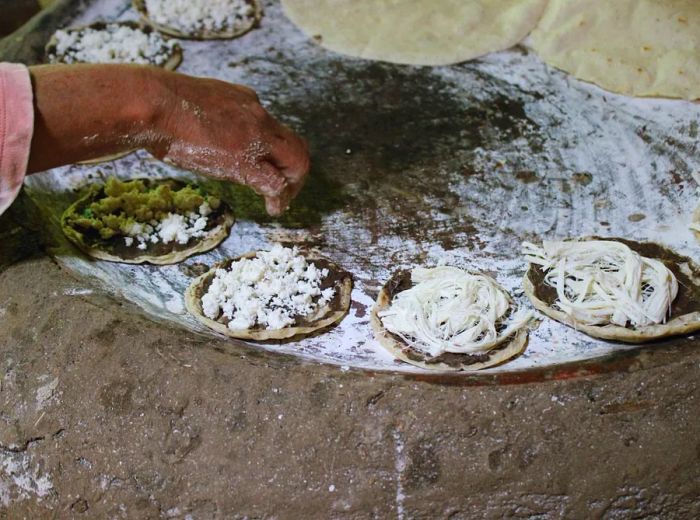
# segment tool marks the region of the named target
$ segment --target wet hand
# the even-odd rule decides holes
[[[165,88],[159,112],[160,137],[153,139],[149,149],[156,157],[180,167],[198,172],[211,177],[247,185],[265,198],[266,208],[271,215],[280,215],[300,190],[309,171],[309,157],[307,144],[290,129],[276,121],[260,104],[255,92],[245,87],[211,79],[198,78],[165,72],[160,80]]]

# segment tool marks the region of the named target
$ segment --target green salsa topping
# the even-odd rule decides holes
[[[217,210],[221,203],[219,198],[206,194],[200,187],[189,185],[179,186],[172,182],[157,183],[152,186],[148,185],[142,180],[121,181],[111,176],[102,189],[104,196],[90,203],[79,213],[74,214],[69,217],[70,224],[87,232],[92,230],[98,233],[103,240],[118,235],[126,235],[135,223],[148,223],[154,220],[160,221],[170,213],[185,214],[196,211],[206,201],[212,210]]]

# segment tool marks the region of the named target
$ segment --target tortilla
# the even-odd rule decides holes
[[[88,25],[74,27],[64,30],[67,32],[79,32],[87,29],[91,29],[99,31],[104,30],[108,25],[113,26],[115,25],[128,27],[135,30],[140,30],[146,34],[149,34],[155,30],[147,24],[133,21],[117,22],[103,22],[99,21]],[[162,65],[158,65],[151,63],[152,66],[158,66],[166,70],[175,71],[182,61],[183,55],[182,47],[178,44],[174,44],[171,53]],[[65,63],[61,60],[53,61],[49,58],[56,55],[58,41],[54,33],[45,47],[45,57],[47,62],[56,63]]]
[[[308,261],[313,261],[316,265],[330,269],[330,274],[327,280],[336,291],[332,301],[327,305],[318,309],[314,315],[300,319],[298,325],[276,329],[267,329],[256,326],[250,329],[230,329],[220,316],[217,320],[213,320],[204,315],[201,301],[202,297],[207,291],[217,269],[227,269],[235,261],[246,258],[254,258],[258,252],[251,252],[235,258],[226,260],[216,264],[207,272],[193,280],[185,292],[185,305],[187,309],[198,321],[214,331],[235,338],[259,341],[276,340],[284,340],[306,336],[339,322],[346,314],[350,308],[352,285],[352,278],[350,274],[332,262],[320,256],[309,253],[304,255]]]
[[[85,165],[93,165],[102,163],[116,160],[126,156],[132,153],[137,150],[128,150],[130,151],[121,152],[104,156],[98,158],[80,161],[76,164]]]
[[[689,334],[700,329],[700,267],[689,258],[678,254],[658,244],[647,242],[637,242],[623,239],[591,237],[581,240],[611,240],[621,242],[640,255],[661,260],[673,273],[678,281],[678,294],[671,305],[671,314],[666,323],[635,328],[615,325],[584,325],[576,323],[569,315],[553,307],[556,300],[556,291],[544,283],[544,273],[538,266],[530,264],[523,281],[524,291],[537,309],[549,317],[596,338],[631,343],[640,343],[668,337]]]
[[[123,236],[119,235],[106,240],[92,234],[82,232],[69,224],[72,216],[79,215],[91,203],[104,197],[104,185],[94,185],[89,188],[88,192],[69,207],[63,214],[61,220],[62,230],[66,237],[82,251],[89,256],[97,259],[115,262],[134,264],[149,263],[157,265],[166,265],[180,262],[193,255],[208,251],[216,247],[228,236],[230,229],[234,222],[234,217],[229,207],[222,201],[220,207],[210,215],[207,229],[213,229],[220,225],[218,230],[202,238],[191,238],[187,244],[179,244],[174,241],[167,244],[160,243],[154,244],[149,243],[147,249],[143,251],[139,250],[135,247],[127,247],[123,241]],[[178,180],[170,179],[155,180],[149,179],[142,179],[148,187],[154,184],[169,183],[174,187],[184,187],[187,183]]]
[[[325,48],[354,57],[398,63],[420,65],[444,65],[458,63],[510,47],[518,43],[534,28],[546,4],[546,0],[504,0],[497,2],[482,0],[395,0],[391,1],[361,0],[283,0],[282,5],[288,17],[305,33]]]
[[[546,63],[613,92],[638,96],[658,96],[694,100],[700,98],[700,3],[695,0],[623,0],[607,1],[585,0],[578,1],[562,0],[551,0],[531,36],[533,48]]]
[[[250,24],[241,28],[221,31],[199,31],[191,33],[186,33],[174,27],[155,22],[150,18],[146,7],[145,0],[132,0],[132,4],[135,10],[138,11],[142,19],[161,33],[184,39],[204,40],[217,39],[232,39],[241,36],[257,26],[262,16],[262,7],[259,0],[245,0],[255,8],[255,15]]]
[[[398,271],[389,280],[380,291],[370,316],[371,325],[377,341],[396,358],[413,365],[431,370],[454,371],[475,371],[501,364],[513,358],[524,351],[528,340],[528,327],[517,330],[511,337],[490,350],[473,354],[452,353],[446,352],[433,359],[429,359],[426,354],[412,348],[398,336],[387,330],[379,317],[380,312],[389,308],[395,295],[412,286],[411,275],[410,271]]]

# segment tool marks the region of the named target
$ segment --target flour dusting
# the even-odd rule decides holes
[[[700,246],[689,227],[698,199],[700,105],[680,101],[630,98],[606,92],[548,67],[521,46],[460,65],[430,68],[388,65],[341,57],[314,45],[284,17],[278,3],[267,2],[262,26],[235,41],[183,41],[184,60],[179,71],[246,84],[256,89],[265,106],[311,141],[313,150],[311,186],[322,177],[338,184],[342,201],[324,213],[308,232],[291,231],[278,224],[247,218],[241,208],[229,237],[217,250],[188,259],[179,267],[132,266],[89,260],[70,247],[59,231],[60,214],[76,197],[75,191],[108,175],[193,178],[138,151],[117,161],[91,166],[69,166],[26,178],[26,191],[44,210],[48,228],[59,245],[54,255],[62,265],[119,298],[132,302],[153,318],[213,336],[181,308],[181,296],[193,277],[187,266],[212,263],[254,250],[269,249],[275,241],[301,239],[354,275],[353,305],[346,319],[326,333],[291,343],[253,346],[345,367],[411,372],[425,371],[396,361],[373,339],[368,317],[378,290],[396,269],[449,264],[492,275],[525,308],[531,307],[520,286],[526,266],[520,254],[521,242],[594,235],[657,241],[691,257],[700,258]],[[524,355],[489,372],[520,370],[594,358],[637,347],[598,341],[540,315]],[[138,18],[127,1],[97,0],[75,22],[76,26],[99,19],[121,20]],[[218,183],[199,178],[207,188],[217,189]]]

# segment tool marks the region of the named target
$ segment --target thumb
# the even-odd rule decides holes
[[[289,202],[286,198],[278,197],[265,197],[265,204],[267,213],[272,216],[280,216],[288,207],[288,202]]]
[[[288,188],[288,184],[287,180],[279,170],[267,161],[261,161],[250,168],[245,177],[245,184],[249,186],[257,193],[265,198],[266,210],[269,214],[275,216],[280,214],[286,209],[287,203],[287,199],[284,195]]]
[[[276,197],[281,195],[287,187],[287,180],[277,168],[268,162],[262,161],[249,167],[244,174],[245,184],[249,186],[257,193],[266,197]]]

